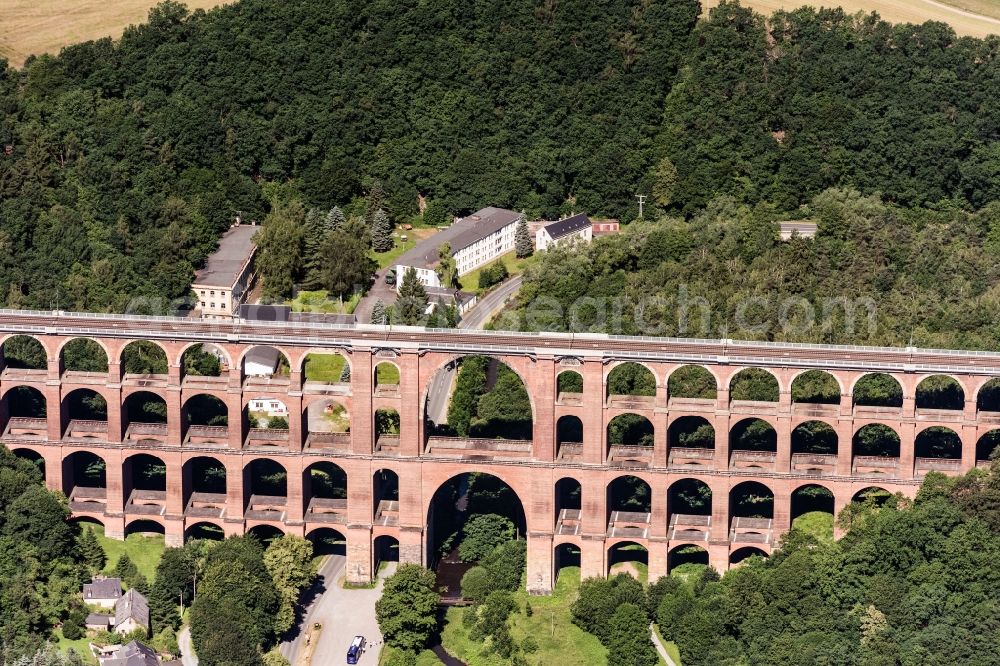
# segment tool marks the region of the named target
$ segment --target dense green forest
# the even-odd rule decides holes
[[[656,222],[632,224],[619,236],[601,238],[588,246],[548,251],[545,259],[525,272],[517,321],[501,319],[504,324],[530,329],[601,331],[615,333],[864,344],[916,345],[926,347],[995,349],[1000,343],[1000,267],[995,260],[1000,247],[1000,207],[994,204],[972,214],[953,207],[905,209],[853,190],[833,189],[815,196],[805,209],[818,223],[817,237],[780,242],[771,206],[746,206],[729,196],[720,196],[688,222],[666,216]]]
[[[886,666],[925,663],[997,664],[996,644],[1000,637],[996,621],[1000,582],[994,562],[1000,554],[1000,470],[995,464],[991,471],[977,470],[957,479],[929,473],[914,502],[896,496],[880,507],[875,501],[854,505],[839,518],[851,529],[840,541],[823,541],[794,529],[770,559],[754,558],[721,578],[709,575],[682,580],[674,577],[656,585],[656,601],[649,609],[665,638],[678,641],[684,666],[751,663],[764,665],[859,664]]]
[[[65,498],[46,489],[42,482],[42,475],[34,463],[14,455],[0,445],[0,663],[19,663],[17,657],[36,655],[56,625],[70,615],[81,585],[99,568],[89,563],[81,545],[79,525],[67,521],[70,512]],[[42,651],[31,664],[62,664],[61,660]]]
[[[947,218],[955,209],[976,210],[997,199],[1000,177],[997,40],[958,39],[944,24],[894,25],[836,10],[781,12],[768,19],[728,2],[696,25],[699,6],[695,0],[407,2],[347,0],[244,0],[206,13],[168,2],[152,10],[148,23],[128,29],[120,41],[97,40],[29,60],[21,70],[0,66],[0,298],[12,306],[123,310],[136,297],[175,299],[186,296],[193,273],[235,216],[261,221],[279,201],[357,215],[371,189],[381,187],[390,219],[403,222],[416,214],[422,197],[436,220],[491,204],[522,208],[531,215],[552,217],[574,210],[631,220],[636,216],[634,192],[648,192],[656,208],[689,218],[730,211],[718,203],[720,194],[762,216],[805,215],[798,207],[831,187],[851,188],[909,208],[924,206]],[[889,247],[872,275],[883,287],[898,265]],[[887,223],[908,233],[927,216],[899,211]],[[322,282],[337,285],[343,276],[324,274]],[[987,271],[972,287],[993,284]]]
[[[117,44],[108,39],[67,47],[57,56],[31,58],[20,72],[0,65],[0,295],[9,305],[121,310],[136,296],[185,297],[194,270],[238,212],[245,219],[263,220],[277,187],[311,206],[349,205],[380,181],[395,220],[418,212],[418,194],[456,214],[490,204],[521,207],[551,216],[575,206],[620,215],[629,208],[635,186],[653,164],[653,144],[666,98],[699,8],[696,2],[574,0],[541,4],[530,0],[379,2],[352,0],[246,0],[205,13],[166,2],[152,11],[148,23],[128,30]]]

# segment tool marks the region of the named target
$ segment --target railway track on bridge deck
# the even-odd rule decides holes
[[[187,340],[209,342],[262,343],[346,347],[362,346],[484,353],[499,351],[508,354],[575,356],[600,356],[606,360],[624,359],[808,367],[833,367],[846,369],[921,372],[958,371],[977,374],[1000,374],[1000,353],[991,352],[824,345],[700,339],[637,337],[591,334],[484,331],[365,325],[206,320],[192,318],[7,310],[0,310],[0,332],[11,334],[53,334],[106,337]]]

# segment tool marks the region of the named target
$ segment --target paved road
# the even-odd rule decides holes
[[[396,569],[393,563],[380,573],[377,587],[373,589],[345,589],[339,584],[344,572],[345,558],[341,556],[330,556],[321,567],[317,583],[318,595],[306,610],[304,619],[300,626],[305,629],[315,622],[322,622],[323,628],[312,658],[312,666],[322,666],[345,663],[346,651],[355,635],[365,635],[369,647],[360,663],[373,666],[377,664],[382,641],[375,614],[375,603],[380,598],[385,577]],[[304,632],[293,640],[282,643],[278,650],[296,666],[304,641]]]
[[[501,309],[506,303],[519,289],[522,283],[522,276],[517,274],[483,297],[479,301],[463,318],[458,327],[464,329],[482,329],[493,315]]]
[[[454,366],[450,365],[439,370],[435,375],[428,390],[427,409],[427,417],[436,425],[441,425],[447,422],[447,412],[452,383],[455,375]]]
[[[522,277],[518,275],[505,282],[497,288],[479,300],[475,307],[465,314],[459,324],[458,329],[481,329],[490,319],[517,291],[521,287]],[[429,389],[427,411],[428,418],[438,426],[446,422],[450,390],[454,379],[455,371],[453,367],[447,367],[440,370],[435,376]]]
[[[181,654],[181,661],[184,666],[198,666],[199,662],[198,658],[194,653],[193,647],[191,642],[190,629],[186,624],[177,634],[177,640]]]

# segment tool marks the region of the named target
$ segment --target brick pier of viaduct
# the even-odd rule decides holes
[[[197,320],[45,312],[1,311],[0,340],[29,335],[43,347],[48,366],[35,369],[4,367],[0,379],[0,425],[7,448],[43,462],[47,486],[66,493],[75,516],[100,520],[109,536],[122,537],[137,520],[160,524],[169,544],[180,544],[190,527],[205,522],[234,535],[263,525],[305,536],[327,527],[345,539],[350,581],[371,580],[377,539],[394,541],[401,561],[428,563],[428,516],[435,491],[454,476],[468,472],[490,473],[509,485],[523,504],[528,548],[528,588],[535,593],[550,592],[557,572],[556,553],[567,543],[579,549],[583,576],[606,575],[611,548],[628,541],[647,548],[650,579],[667,573],[671,552],[688,545],[703,547],[716,568],[724,570],[749,548],[768,553],[794,517],[793,494],[803,486],[820,485],[832,492],[836,512],[872,486],[912,496],[927,470],[959,473],[985,463],[986,451],[976,443],[1000,425],[1000,412],[984,411],[976,400],[981,388],[1000,373],[1000,354],[908,349],[890,349],[550,334],[525,334],[255,322],[220,323]],[[470,353],[497,358],[520,375],[530,397],[534,423],[531,441],[460,439],[428,436],[424,407],[436,372]],[[857,380],[868,373],[890,374],[902,386],[902,407],[867,407],[854,404],[852,393]],[[730,400],[730,379],[745,368],[763,368],[775,377],[780,390],[776,403]],[[607,377],[617,364],[639,362],[656,377],[655,396],[608,395]],[[791,385],[808,369],[829,372],[840,387],[840,404],[793,403]],[[670,375],[687,364],[706,368],[716,380],[716,399],[681,398],[667,394]],[[914,400],[919,382],[943,374],[959,383],[964,402],[959,409],[924,409]],[[161,375],[125,374],[122,351],[136,340],[156,343],[165,353],[169,372]],[[862,456],[853,451],[852,439],[859,429],[874,423],[884,424],[899,434],[899,456]],[[653,426],[652,446],[609,446],[608,423],[626,412],[646,417]],[[748,417],[766,420],[778,435],[774,452],[739,451],[731,448],[733,429]],[[80,337],[96,341],[108,356],[108,373],[67,370],[63,361],[63,346]],[[670,487],[681,479],[696,479],[711,489],[711,512],[691,516],[672,510]],[[746,481],[763,484],[774,497],[770,519],[737,516],[729,494]],[[794,428],[808,421],[826,422],[837,434],[836,450],[825,454],[796,453],[791,445]],[[611,505],[610,485],[627,474],[643,480],[650,488],[649,512],[617,511]],[[302,367],[308,354],[341,354],[350,366],[350,382],[307,382]],[[309,467],[332,462],[346,473],[347,499],[312,498]],[[671,447],[670,426],[686,416],[702,419],[714,429],[714,448]],[[183,376],[183,353],[198,343],[215,345],[226,371],[219,377]],[[916,437],[930,427],[947,428],[961,440],[960,452],[950,457],[922,458],[915,454]],[[288,359],[288,374],[263,377],[245,373],[245,354],[257,346],[273,346]],[[262,458],[277,462],[288,473],[284,496],[255,494],[253,464]],[[258,428],[246,413],[250,400],[280,401],[288,410],[288,430]],[[213,396],[226,405],[228,425],[189,424],[188,402],[197,395]],[[350,418],[350,432],[312,431],[309,407],[335,403],[344,407]],[[225,492],[201,493],[192,484],[192,460],[208,458],[225,468]],[[101,395],[108,405],[106,421],[74,419],[67,404],[81,388]],[[166,468],[165,490],[143,490],[129,462],[140,454],[156,457]],[[166,424],[130,419],[129,395],[141,392],[158,396],[166,407]],[[70,460],[83,451],[103,459],[106,469],[103,487],[85,487]],[[35,390],[44,398],[44,418],[19,416],[10,392],[20,386]],[[570,416],[580,420],[583,441],[559,441],[557,423]],[[375,424],[379,409],[399,413],[398,434],[378,434]],[[567,370],[582,376],[583,392],[558,392],[557,377]],[[556,491],[559,483],[579,485],[579,505],[567,506]],[[376,382],[376,367],[382,362],[398,367],[398,383]],[[398,498],[381,497],[386,474],[398,481]]]

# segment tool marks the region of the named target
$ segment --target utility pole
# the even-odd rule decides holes
[[[637,194],[636,196],[638,200],[639,206],[639,218],[643,218],[643,206],[646,199],[648,198],[647,195]]]

